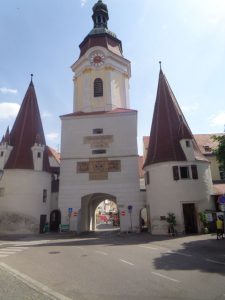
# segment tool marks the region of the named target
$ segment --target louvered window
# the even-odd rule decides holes
[[[103,95],[103,82],[101,78],[96,78],[94,81],[94,97],[102,97]]]
[[[174,180],[179,180],[179,173],[178,166],[174,166],[172,167],[173,171],[173,176]]]
[[[150,183],[150,179],[149,172],[148,170],[145,174],[145,185],[149,185]]]
[[[197,166],[195,165],[191,165],[192,174],[192,178],[194,179],[198,179],[198,175]]]

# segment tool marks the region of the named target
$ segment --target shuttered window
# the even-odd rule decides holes
[[[192,178],[194,179],[198,179],[198,175],[197,166],[195,165],[191,165],[192,174]]]
[[[174,166],[172,167],[173,171],[173,176],[174,180],[179,180],[179,171],[178,166]]]
[[[145,185],[149,185],[150,183],[150,179],[149,172],[148,170],[145,174]]]
[[[96,78],[94,81],[94,97],[102,97],[103,95],[103,82],[101,78]]]

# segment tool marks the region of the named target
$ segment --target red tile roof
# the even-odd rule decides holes
[[[155,105],[151,130],[150,137],[151,135],[151,142],[149,146],[145,163],[145,166],[156,163],[170,161],[186,161],[186,157],[184,153],[180,144],[180,140],[185,139],[191,139],[193,144],[195,157],[198,160],[206,160],[199,149],[197,144],[195,141],[190,129],[180,108],[176,99],[162,70],[160,70],[159,76],[158,87]]]
[[[214,150],[216,149],[218,145],[218,141],[214,141],[213,136],[222,136],[225,134],[223,133],[216,133],[214,134],[195,134],[194,136],[197,143],[202,153],[207,156],[208,155],[212,155]]]
[[[110,114],[125,113],[134,112],[138,112],[135,110],[123,108],[117,108],[115,109],[114,109],[110,111],[102,111],[86,112],[80,111],[65,115],[59,116],[62,117],[68,117],[72,116],[77,117],[81,116],[102,115],[106,114],[106,115]]]
[[[83,41],[80,45],[80,57],[84,55],[89,49],[96,46],[100,46],[105,48],[112,52],[112,53],[122,56],[122,45],[120,40],[106,33],[99,35],[88,35]]]
[[[51,157],[51,156],[55,158],[55,159],[60,165],[60,153],[55,150],[52,148],[48,146],[47,148],[48,152],[48,156]]]
[[[213,189],[214,195],[224,195],[225,191],[225,184],[213,184]]]
[[[140,178],[144,178],[144,176],[143,163],[144,163],[143,156],[139,156],[138,159],[139,172],[139,176]]]
[[[31,148],[34,144],[38,136],[39,141],[42,145],[46,145],[44,133],[43,129],[39,110],[35,91],[34,86],[32,80],[31,81],[24,98],[20,109],[12,129],[10,133],[10,145],[14,147],[5,166],[6,169],[34,169],[33,162],[33,158]],[[43,165],[43,171],[49,171],[50,169],[47,151],[47,149],[44,150]]]

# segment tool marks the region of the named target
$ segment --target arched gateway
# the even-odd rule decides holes
[[[105,200],[109,200],[115,203],[117,203],[116,198],[115,196],[107,194],[101,193],[93,193],[95,194],[90,194],[83,197],[82,196],[81,203],[81,219],[80,224],[82,232],[83,231],[95,231],[96,227],[96,210],[100,203],[104,201]]]

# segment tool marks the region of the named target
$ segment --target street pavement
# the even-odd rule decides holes
[[[121,234],[116,230],[109,232],[103,227],[98,232],[79,235],[69,233],[59,234],[47,234],[35,236],[11,237],[0,238],[0,264],[1,294],[0,299],[76,299],[80,300],[123,299],[127,300],[140,299],[152,299],[213,300],[225,300],[225,240],[217,241],[214,235],[181,236],[174,238],[163,236],[152,236],[148,233],[136,234]],[[11,289],[18,291],[17,298],[11,295]],[[23,290],[26,297],[21,294]]]

